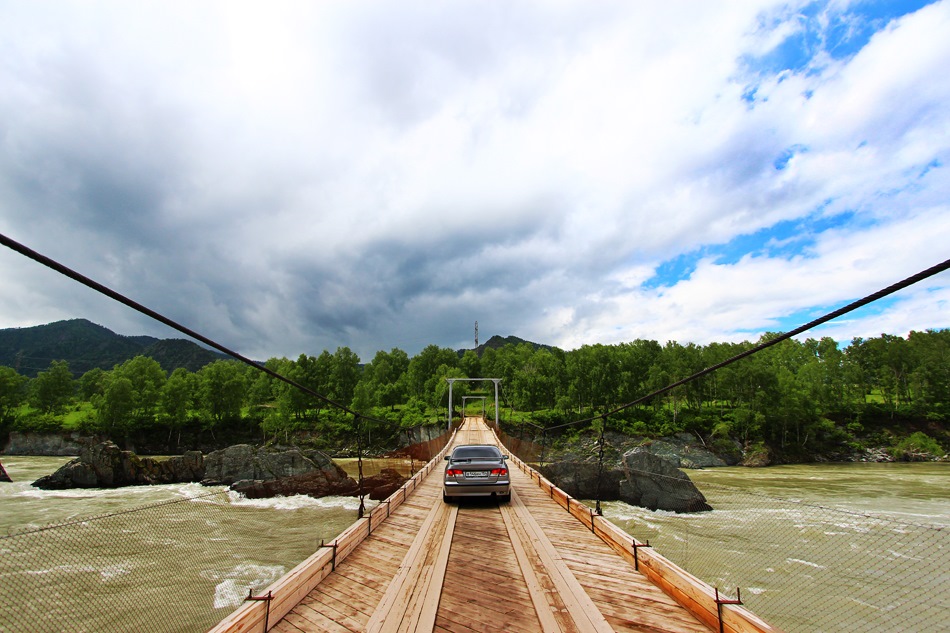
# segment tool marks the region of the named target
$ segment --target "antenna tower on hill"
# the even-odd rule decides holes
[[[479,322],[475,321],[475,348],[477,349],[479,345],[478,330],[478,323]]]

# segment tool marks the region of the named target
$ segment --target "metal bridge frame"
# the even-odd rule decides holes
[[[497,429],[499,422],[499,385],[502,379],[498,378],[445,378],[449,384],[449,403],[447,417],[447,429],[451,429],[453,413],[453,386],[455,381],[465,381],[469,382],[476,381],[490,381],[494,383],[494,388],[495,396],[494,400],[495,408],[495,424]]]
[[[482,417],[484,417],[486,413],[486,404],[487,396],[462,396],[462,407],[464,412],[467,406],[467,400],[482,400]]]

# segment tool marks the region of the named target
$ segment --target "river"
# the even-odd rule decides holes
[[[604,515],[641,541],[648,540],[657,551],[734,599],[737,586],[747,608],[787,631],[948,631],[950,598],[950,463],[856,463],[852,464],[795,465],[753,469],[739,467],[686,471],[714,508],[712,512],[687,515],[651,511],[617,502],[604,503]]]
[[[355,520],[358,500],[338,497],[246,500],[222,488],[191,484],[99,490],[41,491],[28,484],[65,463],[69,458],[7,456],[2,461],[15,483],[0,484],[0,535],[10,535],[0,540],[0,631],[203,631],[229,613],[252,591],[258,591],[288,571]],[[737,586],[747,607],[788,631],[946,630],[950,563],[950,464],[851,464],[770,467],[763,469],[725,468],[688,472],[716,510],[694,515],[653,512],[617,502],[603,504],[605,515],[633,535],[733,598]],[[910,608],[923,615],[912,621],[899,615]],[[51,523],[69,525],[51,530],[38,530]],[[367,475],[380,468],[369,462]]]

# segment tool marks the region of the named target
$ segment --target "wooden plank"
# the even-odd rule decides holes
[[[579,631],[588,631],[600,633],[612,633],[611,628],[570,571],[520,498],[516,488],[512,488],[512,497],[510,505],[514,513],[525,528],[533,548],[547,570]]]
[[[515,522],[511,512],[506,507],[501,513],[508,531],[510,541],[514,549],[517,560],[528,588],[530,598],[533,604],[536,616],[543,632],[547,633],[560,631],[561,628],[556,619],[549,603],[542,581],[535,572],[526,544],[527,536]]]
[[[458,513],[458,506],[449,506],[449,515],[442,540],[436,557],[429,572],[428,580],[424,586],[423,594],[418,601],[419,607],[413,611],[408,630],[412,631],[425,632],[431,631],[434,626],[438,610],[449,554],[451,549],[454,531]]]
[[[367,626],[367,630],[373,633],[397,630],[410,607],[411,591],[414,584],[418,582],[426,570],[426,556],[435,544],[442,542],[449,515],[449,508],[439,500],[433,504],[429,513],[419,530],[397,574],[392,580],[374,614]]]

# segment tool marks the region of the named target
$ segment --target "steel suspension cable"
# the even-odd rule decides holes
[[[329,405],[349,414],[382,423],[382,421],[363,416],[344,405],[258,363],[187,327],[80,273],[0,233],[0,243],[17,252],[57,272],[178,331],[262,372],[295,388]]]

